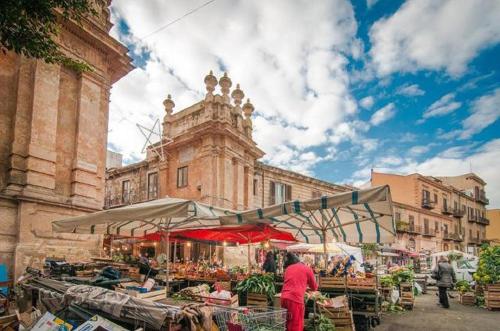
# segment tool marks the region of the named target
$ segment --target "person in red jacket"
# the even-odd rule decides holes
[[[304,325],[304,317],[305,311],[304,296],[308,286],[311,290],[316,291],[318,287],[315,280],[314,274],[311,268],[300,262],[299,258],[292,253],[288,252],[286,256],[285,265],[284,282],[281,294],[281,307],[287,309],[287,316],[286,331],[303,331]]]

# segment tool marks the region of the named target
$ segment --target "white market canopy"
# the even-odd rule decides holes
[[[278,229],[292,232],[299,241],[310,243],[328,243],[333,241],[351,243],[394,243],[396,231],[393,215],[392,203],[389,186],[385,185],[357,191],[351,191],[309,200],[302,201],[296,200],[264,208],[260,208],[221,217],[221,222],[225,225],[234,225],[264,223],[269,224]]]
[[[172,231],[182,229],[190,229],[215,227],[221,225],[219,220],[220,216],[235,213],[232,211],[210,206],[196,201],[173,198],[164,198],[155,200],[97,212],[52,222],[52,228],[54,232],[64,233],[93,234],[106,234],[127,236],[134,237],[142,237],[149,233],[153,233],[159,231]]]

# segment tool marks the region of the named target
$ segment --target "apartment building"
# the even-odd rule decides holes
[[[439,177],[425,176],[418,174],[401,175],[372,172],[371,185],[389,184],[395,207],[394,213],[398,231],[397,238],[399,244],[409,250],[417,252],[432,252],[455,249],[477,254],[481,244],[486,241],[486,226],[490,223],[486,216],[486,206],[489,202],[486,197],[484,189],[486,183],[479,177],[472,173],[450,177]]]
[[[211,73],[205,77],[207,92],[205,99],[173,114],[175,104],[170,96],[164,101],[165,115],[163,122],[163,137],[162,141],[149,147],[145,160],[122,167],[108,167],[105,180],[105,209],[169,196],[197,200],[216,206],[237,210],[242,210],[272,205],[294,199],[308,199],[350,190],[352,187],[333,184],[294,172],[267,165],[259,161],[265,153],[258,148],[252,137],[253,130],[251,116],[255,108],[248,99],[242,106],[244,95],[238,84],[230,95],[231,80],[226,74],[218,80]],[[216,85],[221,86],[221,94],[213,94]]]

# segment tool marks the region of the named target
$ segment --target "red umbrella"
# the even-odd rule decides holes
[[[178,239],[204,241],[236,243],[243,244],[248,244],[271,240],[271,239],[284,241],[295,242],[296,240],[294,236],[288,232],[278,230],[271,226],[264,224],[258,224],[254,225],[248,225],[233,227],[224,227],[204,229],[184,230],[170,232],[170,239],[177,240]],[[160,241],[165,234],[158,232],[157,232],[144,236],[143,239],[156,241]],[[249,267],[250,265],[250,246],[248,246],[248,251]]]

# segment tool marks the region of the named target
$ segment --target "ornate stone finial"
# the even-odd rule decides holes
[[[222,76],[219,80],[219,84],[221,87],[222,96],[223,96],[225,102],[229,103],[230,100],[228,94],[229,96],[229,92],[231,85],[232,87],[232,82],[230,78],[228,77],[227,73],[224,73],[223,78]]]
[[[247,101],[243,106],[243,111],[246,117],[246,118],[250,118],[254,110],[254,107],[251,102],[250,104],[250,99],[247,99]]]
[[[175,106],[175,104],[171,98],[171,97],[170,93],[165,100],[163,102],[164,107],[167,114],[167,115],[171,115]]]
[[[238,84],[237,83],[236,88],[231,94],[231,95],[234,100],[235,105],[239,107],[241,104],[244,97],[245,96],[243,91],[240,89],[240,85]]]
[[[206,76],[205,77],[204,82],[206,86],[207,94],[209,95],[213,95],[213,91],[215,90],[215,86],[218,84],[217,79],[213,74],[212,70],[210,70],[209,74]]]

